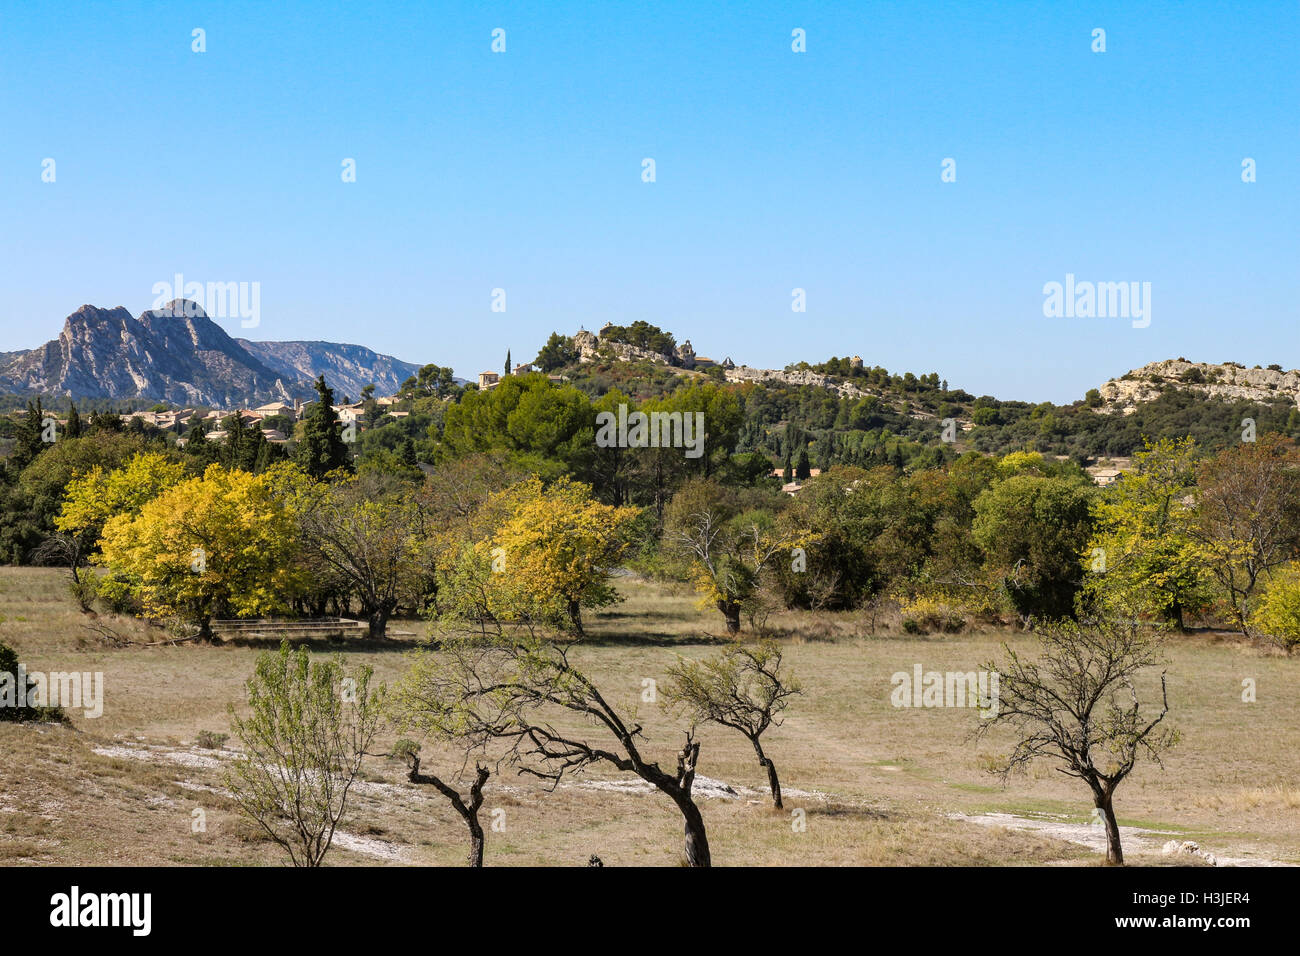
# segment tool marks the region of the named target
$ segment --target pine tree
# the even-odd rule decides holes
[[[795,480],[802,481],[810,478],[810,463],[806,448],[801,450],[795,469]]]
[[[505,360],[504,375],[509,376],[512,370],[511,357],[511,353],[509,349]]]
[[[785,459],[782,475],[783,484],[788,484],[792,482],[793,478],[793,474],[790,454],[787,452]]]
[[[315,478],[323,478],[328,472],[338,469],[352,470],[351,453],[342,438],[342,427],[333,406],[333,392],[321,374],[315,386],[318,397],[304,422],[303,435],[295,450],[295,459],[302,469]]]

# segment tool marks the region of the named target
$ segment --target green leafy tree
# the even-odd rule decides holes
[[[62,721],[64,716],[60,707],[30,703],[40,695],[40,686],[24,671],[22,676],[25,687],[19,687],[20,671],[16,651],[0,641],[0,721]]]
[[[387,623],[421,568],[422,543],[414,533],[417,518],[413,499],[397,480],[370,472],[331,485],[316,486],[295,507],[304,542],[314,555],[349,585],[360,601],[368,620],[369,638],[385,639]]]
[[[1083,572],[1078,560],[1092,534],[1092,489],[1072,479],[1018,473],[994,484],[976,499],[972,533],[991,570],[1001,578],[1008,596],[1018,611],[1026,617],[1061,618],[1073,613],[1075,596],[1081,586]]]
[[[806,449],[801,449],[799,455],[795,469],[795,479],[799,481],[807,480],[811,475],[811,468],[808,454]]]
[[[12,453],[9,462],[10,473],[15,477],[36,459],[50,444],[42,440],[44,429],[43,421],[46,416],[39,396],[35,402],[28,401],[25,415],[17,429]]]

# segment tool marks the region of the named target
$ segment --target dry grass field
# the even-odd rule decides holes
[[[897,709],[890,704],[891,674],[922,664],[926,670],[970,670],[996,656],[1003,640],[1031,652],[1033,637],[1003,633],[912,637],[874,627],[862,616],[788,613],[770,621],[806,691],[764,740],[786,787],[786,812],[772,811],[749,743],[733,731],[703,727],[700,774],[735,791],[697,785],[716,865],[1100,865],[1101,829],[1088,825],[1092,805],[1083,786],[1044,765],[1004,786],[985,769],[999,742],[971,740],[979,721],[974,709]],[[75,712],[66,726],[0,724],[0,864],[262,865],[284,862],[279,850],[239,817],[223,790],[222,765],[231,753],[197,747],[199,731],[229,732],[228,702],[240,703],[256,654],[272,645],[109,647],[86,628],[57,571],[46,569],[0,568],[0,634],[30,670],[102,671],[105,683],[103,716],[90,720]],[[1168,671],[1172,718],[1184,738],[1161,768],[1142,764],[1116,794],[1130,864],[1202,863],[1196,857],[1161,855],[1165,840],[1193,840],[1222,860],[1300,863],[1300,663],[1226,639],[1193,635],[1170,645]],[[566,780],[555,792],[506,768],[488,784],[483,817],[503,827],[487,834],[486,865],[583,865],[595,853],[608,865],[677,865],[681,856],[681,819],[668,800],[607,767]],[[636,711],[650,738],[646,750],[668,767],[680,742],[681,722],[640,699],[645,678],[660,680],[676,654],[704,655],[721,642],[721,616],[697,609],[692,595],[625,578],[618,585],[627,600],[591,618],[589,641],[574,653],[608,697]],[[378,757],[369,762],[351,814],[326,861],[328,865],[459,865],[465,857],[464,827],[442,797],[407,782],[402,765]],[[373,665],[380,680],[395,681],[417,639],[408,637],[377,644],[355,639],[312,647]],[[157,641],[164,633],[132,619],[100,619],[135,641]],[[448,775],[459,765],[452,753],[425,746],[425,766]],[[1254,678],[1259,700],[1242,702],[1242,681]],[[205,813],[206,830],[193,833],[194,810]],[[428,625],[413,620],[395,626],[424,634]],[[792,827],[794,810],[804,811],[806,830]]]

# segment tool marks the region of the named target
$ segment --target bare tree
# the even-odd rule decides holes
[[[458,790],[435,775],[421,772],[420,746],[413,741],[404,739],[397,741],[392,756],[406,759],[409,769],[408,778],[412,783],[432,786],[448,799],[457,813],[462,817],[470,833],[470,850],[467,861],[470,867],[482,867],[485,847],[485,834],[477,815],[482,805],[484,788],[491,774],[491,770],[480,763],[475,766],[475,778],[471,784],[468,798],[463,797]]]
[[[86,554],[89,549],[82,536],[72,533],[55,533],[45,539],[32,553],[32,562],[38,564],[58,563],[68,565],[71,574],[70,591],[84,613],[93,612],[93,601],[96,595],[96,580],[94,572],[87,565]]]
[[[230,704],[233,729],[243,744],[245,754],[228,768],[227,780],[241,811],[288,853],[293,866],[319,867],[346,812],[349,794],[381,723],[384,689],[370,690],[372,670],[367,666],[347,677],[340,659],[312,663],[305,648],[292,653],[285,641],[277,654],[259,654],[254,675],[246,684],[251,713],[243,719]]]
[[[640,751],[645,737],[641,724],[626,720],[583,671],[570,661],[570,649],[539,638],[528,624],[505,626],[484,616],[475,622],[480,631],[451,636],[441,644],[438,654],[419,653],[404,686],[452,708],[454,724],[470,749],[484,749],[495,743],[506,747],[506,759],[521,773],[547,781],[553,790],[566,775],[603,763],[636,775],[672,800],[684,819],[685,857],[690,866],[710,866],[711,858],[703,817],[691,794],[700,746],[689,731],[672,770],[664,770]],[[609,743],[594,738],[580,726],[594,727]],[[583,718],[575,730],[575,717]]]
[[[994,714],[982,723],[976,735],[982,738],[995,727],[1008,726],[1015,734],[1015,747],[994,771],[1005,778],[1041,757],[1054,761],[1060,773],[1085,781],[1105,822],[1108,863],[1123,864],[1119,830],[1113,806],[1114,791],[1133,769],[1140,756],[1148,756],[1159,765],[1161,754],[1178,742],[1177,730],[1160,726],[1169,710],[1163,671],[1159,712],[1152,717],[1144,713],[1132,678],[1140,671],[1161,663],[1158,640],[1143,635],[1136,622],[1064,621],[1040,625],[1037,634],[1044,651],[1038,660],[1025,660],[1004,644],[1007,660],[1002,666],[985,665],[999,674],[998,695],[984,712]]]
[[[764,641],[754,646],[736,645],[700,662],[681,658],[669,669],[669,680],[662,693],[666,704],[684,711],[697,721],[709,721],[739,731],[749,740],[756,753],[760,767],[766,770],[774,808],[783,809],[779,778],[774,761],[765,753],[761,743],[762,734],[773,725],[779,726],[790,697],[801,693],[802,688],[792,674],[782,672],[782,650],[774,641]]]

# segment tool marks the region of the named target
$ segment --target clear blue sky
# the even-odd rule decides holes
[[[952,385],[1013,399],[1070,401],[1111,376],[1160,357],[1300,366],[1300,3],[1266,3],[208,3],[8,3],[0,7],[0,351],[33,347],[57,335],[64,317],[82,304],[148,309],[154,283],[172,279],[260,282],[262,326],[233,336],[357,342],[411,361],[451,365],[462,376],[532,357],[549,332],[645,319],[693,341],[698,353],[766,366],[856,353],[893,371],[937,372]],[[1069,273],[1088,280],[1152,282],[1152,325],[1138,330],[1125,319],[1044,318],[1042,286]],[[492,288],[507,289],[507,313],[490,312]],[[791,313],[792,288],[807,289],[808,312]],[[957,160],[957,183],[939,181],[943,158]],[[1242,158],[1256,159],[1258,182],[1241,182]],[[357,183],[340,182],[343,158],[356,159]],[[642,158],[656,159],[657,183],[641,182]],[[190,52],[193,28],[206,30],[207,53]],[[793,28],[807,30],[807,53],[791,52]],[[506,53],[491,53],[491,30],[506,29]],[[57,182],[41,183],[41,161],[55,158]],[[1106,53],[1091,52],[1093,28],[1106,29]]]

